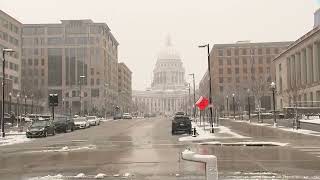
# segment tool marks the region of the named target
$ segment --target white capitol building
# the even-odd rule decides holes
[[[187,111],[188,97],[188,86],[185,80],[185,70],[179,54],[174,48],[168,38],[165,48],[161,50],[159,54],[157,60],[155,67],[153,71],[153,78],[152,82],[151,87],[144,91],[133,91],[133,105],[136,109],[138,111],[142,113],[148,113],[165,114],[169,115],[174,113],[178,111]]]

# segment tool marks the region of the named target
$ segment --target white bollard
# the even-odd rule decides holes
[[[186,149],[186,150],[182,152],[182,159],[184,160],[196,162],[200,162],[205,163],[206,169],[206,180],[218,180],[218,175],[217,160],[216,156],[212,155],[201,155]]]

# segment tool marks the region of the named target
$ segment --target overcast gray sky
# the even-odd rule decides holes
[[[292,41],[298,38],[313,28],[313,14],[317,7],[316,0],[87,0],[0,0],[0,8],[23,23],[57,23],[62,19],[91,19],[97,22],[106,22],[119,42],[119,61],[126,63],[133,73],[133,88],[142,90],[150,86],[152,70],[156,62],[157,54],[164,45],[167,34],[170,34],[174,45],[181,54],[187,73],[195,73],[197,82],[201,79],[207,67],[206,50],[197,48],[198,45],[205,43],[215,44],[222,43],[232,43],[241,40],[250,40],[255,42],[266,41]],[[186,77],[189,82],[190,77]]]

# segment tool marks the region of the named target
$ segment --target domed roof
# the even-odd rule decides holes
[[[159,52],[158,55],[158,59],[167,60],[181,60],[180,55],[172,45],[170,38],[168,38],[166,43],[166,47]]]

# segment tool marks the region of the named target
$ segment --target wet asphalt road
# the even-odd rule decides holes
[[[179,143],[178,138],[184,135],[171,136],[171,122],[167,119],[158,117],[156,118],[110,121],[91,128],[45,138],[37,138],[27,143],[0,147],[0,179],[27,179],[32,177],[61,174],[71,176],[81,173],[88,175],[94,175],[102,173],[112,176],[104,179],[123,179],[122,174],[130,173],[129,179],[143,180],[148,179],[170,180],[179,179],[204,179],[204,165],[180,160],[179,154],[187,147],[202,154],[212,154],[217,156],[220,179],[245,179],[253,176],[257,179],[265,179],[269,177],[276,179],[301,179],[304,175],[309,179],[318,176],[320,180],[320,137],[305,136],[288,133],[283,133],[276,130],[272,131],[266,127],[249,126],[244,123],[234,122],[226,120],[221,123],[233,129],[239,134],[253,137],[244,141],[262,141],[290,142],[286,147],[232,146],[199,145],[195,143]],[[66,147],[79,150],[64,152],[55,152]],[[226,139],[227,142],[243,141],[236,139]],[[121,177],[114,177],[117,173]],[[275,174],[262,174],[271,172]]]

